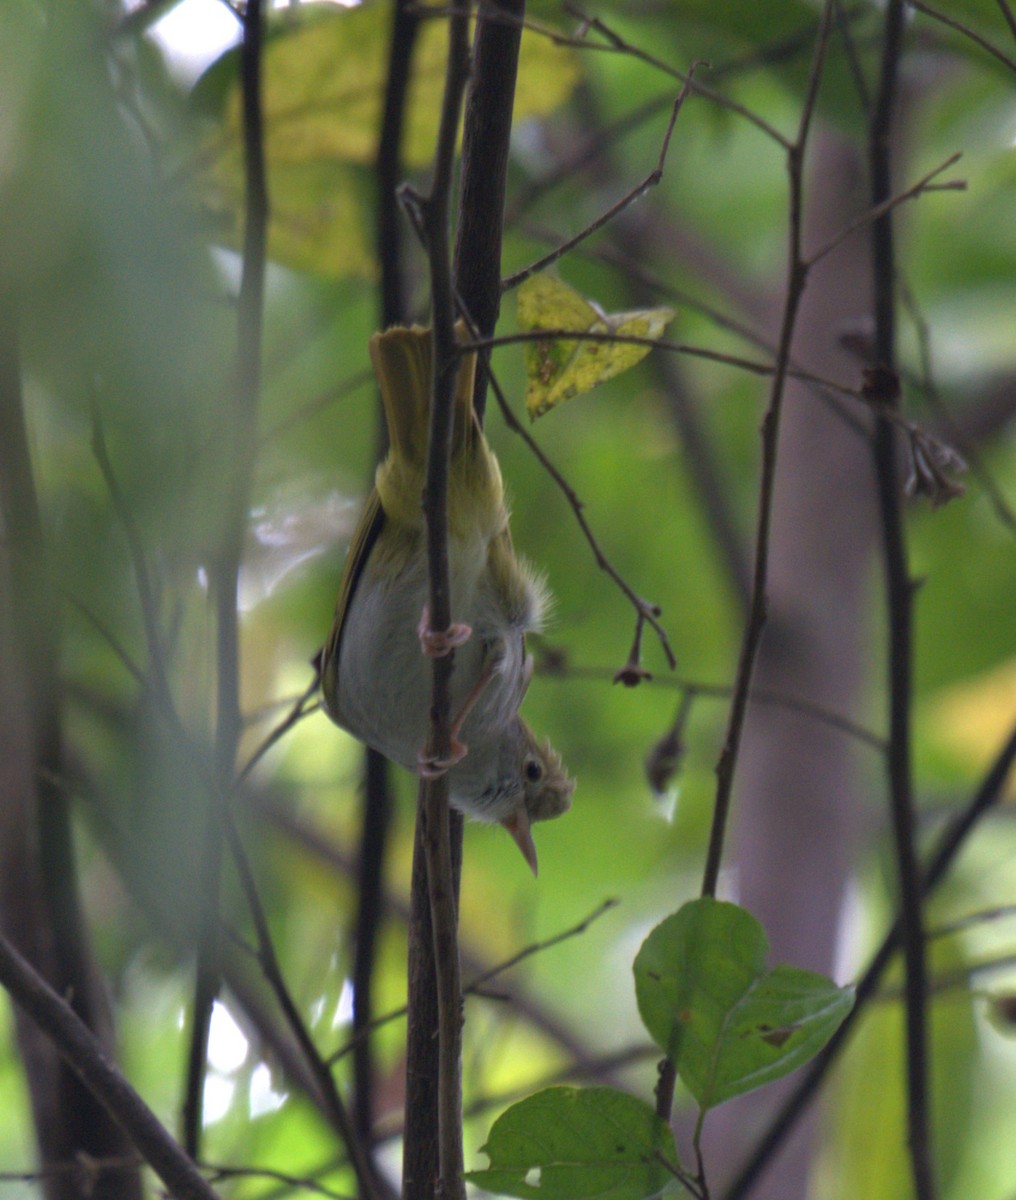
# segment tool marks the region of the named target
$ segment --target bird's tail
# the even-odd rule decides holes
[[[431,331],[420,326],[406,327],[395,326],[370,338],[370,353],[381,393],[391,445],[397,460],[422,470],[425,466],[427,453],[432,364]],[[478,430],[472,407],[472,397],[477,353],[469,352],[460,358],[455,385],[452,454],[457,455],[474,441]]]

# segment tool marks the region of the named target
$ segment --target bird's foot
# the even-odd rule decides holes
[[[430,606],[425,604],[418,628],[418,633],[423,654],[428,657],[443,657],[466,642],[472,634],[471,626],[464,624],[452,624],[444,631],[433,630],[430,626]]]
[[[434,754],[428,754],[425,750],[421,750],[418,758],[417,771],[421,778],[431,780],[439,778],[465,758],[468,752],[468,747],[453,736],[451,743],[451,750],[449,755],[445,757]]]

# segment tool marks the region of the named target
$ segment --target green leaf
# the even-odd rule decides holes
[[[528,343],[525,350],[527,378],[527,411],[534,420],[567,399],[587,391],[638,363],[649,352],[650,346],[630,343],[556,338]],[[533,275],[520,286],[517,298],[518,321],[522,331],[555,330],[623,335],[658,340],[676,313],[668,307],[607,314],[553,275]]]
[[[465,1179],[488,1191],[524,1198],[547,1200],[648,1200],[673,1181],[679,1167],[673,1135],[668,1125],[640,1100],[608,1087],[585,1088],[551,1087],[510,1107],[494,1124],[483,1150],[490,1159],[490,1168],[467,1173]]]
[[[645,941],[633,965],[640,1015],[653,1038],[674,1062],[680,1076],[703,1110],[781,1077],[818,1054],[846,1016],[853,1004],[852,988],[840,988],[819,974],[784,965],[767,971],[768,942],[760,924],[747,911],[729,903],[704,898],[687,904],[657,927]]]

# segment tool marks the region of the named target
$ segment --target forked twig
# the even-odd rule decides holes
[[[913,199],[929,191],[961,191],[966,189],[966,180],[956,180],[932,186],[932,182],[942,173],[957,162],[963,155],[957,151],[910,187],[873,206],[846,225],[828,241],[806,259],[806,264],[809,269],[859,229],[883,217],[905,202]]]
[[[661,146],[656,166],[641,182],[578,233],[535,262],[505,278],[502,282],[502,291],[508,291],[519,285],[535,273],[551,265],[590,236],[613,220],[651,188],[660,183],[674,127],[680,111],[691,90],[697,63],[692,65],[678,95],[672,104],[671,113]]]
[[[633,649],[637,649],[643,624],[648,623],[656,634],[670,667],[676,667],[676,659],[667,634],[659,620],[661,612],[658,606],[647,601],[636,593],[605,555],[584,514],[584,504],[572,487],[529,432],[516,417],[495,375],[492,371],[489,380],[507,426],[521,438],[564,495],[593,553],[597,566],[610,577],[627,598],[636,611],[636,641]]]
[[[796,139],[788,150],[789,208],[787,289],[769,401],[762,425],[762,459],[755,546],[755,560],[748,616],[744,630],[726,736],[717,766],[717,793],[702,886],[702,895],[715,895],[719,874],[736,768],[757,654],[766,617],[769,549],[779,430],[785,382],[789,374],[792,340],[808,271],[802,252],[803,224],[803,163],[832,23],[832,2],[824,4]]]
[[[277,742],[305,717],[316,711],[319,705],[309,703],[319,690],[320,684],[319,672],[315,671],[314,677],[303,693],[298,697],[287,716],[272,729],[252,753],[237,774],[234,786],[238,787],[247,779],[254,768]]]

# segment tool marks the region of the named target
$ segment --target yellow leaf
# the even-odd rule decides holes
[[[527,409],[531,418],[535,419],[571,397],[587,391],[638,363],[650,351],[648,345],[620,341],[576,340],[558,337],[527,343],[525,351],[527,378]],[[673,309],[665,307],[608,314],[552,275],[536,275],[525,281],[519,289],[517,300],[518,322],[523,331],[556,330],[609,334],[658,340],[675,314]]]

